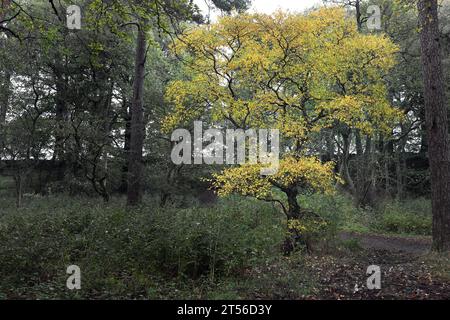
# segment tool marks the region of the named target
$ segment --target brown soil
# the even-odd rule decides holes
[[[402,252],[414,254],[418,254],[425,253],[429,251],[431,247],[431,237],[408,237],[379,235],[377,234],[361,234],[353,232],[345,232],[340,234],[340,238],[344,240],[353,239],[357,239],[362,247],[366,249],[370,249],[385,250],[395,252]]]
[[[310,299],[450,299],[450,281],[448,260],[443,259],[437,273],[436,266],[427,259],[432,240],[427,237],[408,237],[368,234],[343,233],[339,236],[344,240],[356,239],[361,248],[350,254],[347,249],[338,250],[329,255],[311,255],[306,260],[306,266],[312,274],[317,275],[318,288],[314,294],[303,298]],[[381,269],[381,289],[368,290],[366,285],[368,276],[366,272],[369,265],[378,265]]]

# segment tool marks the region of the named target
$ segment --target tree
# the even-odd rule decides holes
[[[248,9],[250,5],[251,0],[208,0],[213,3],[216,8],[225,12],[231,12],[232,10],[236,10],[240,12],[242,12]]]
[[[368,205],[375,206],[376,178],[377,161],[376,156],[376,143],[377,135],[362,135],[360,130],[352,129],[344,125],[338,128],[336,133],[340,136],[341,143],[337,143],[341,151],[338,157],[339,170],[343,177],[346,183],[346,188],[353,196],[356,204],[364,206]],[[384,5],[384,0],[379,0],[375,3],[373,1],[355,0],[323,0],[324,4],[338,5],[350,11],[356,18],[356,24],[359,32],[364,33],[370,32],[366,24],[369,20],[368,6],[374,4],[378,5],[383,8],[382,16],[385,16],[385,9],[389,6]],[[356,153],[352,160],[353,176],[350,168],[350,157],[352,153]],[[352,151],[352,143],[354,139],[355,149],[356,152]],[[383,136],[387,135],[386,132]],[[382,139],[380,135],[379,139]]]
[[[0,146],[2,142],[2,133],[1,135],[2,126],[5,124],[7,111],[9,102],[11,73],[5,61],[8,61],[7,57],[2,55],[2,59],[0,77]],[[9,29],[4,26],[5,23],[13,18],[6,19],[6,14],[12,1],[6,0],[2,2],[0,8],[0,31],[9,31]],[[4,38],[2,33],[0,33],[0,47],[4,53],[4,49],[5,43],[7,39],[7,34]]]
[[[142,156],[144,140],[144,120],[143,107],[145,67],[146,60],[147,42],[145,34],[145,30],[143,26],[139,26],[138,31],[135,60],[135,67],[133,89],[133,96],[131,105],[130,140],[130,151],[128,165],[128,179],[127,202],[128,205],[136,205],[141,202],[142,194],[142,187],[141,185],[143,162]]]
[[[139,204],[142,198],[143,160],[145,132],[144,99],[144,88],[147,54],[149,47],[155,44],[158,33],[172,33],[179,21],[194,20],[199,9],[190,1],[183,0],[173,1],[141,1],[135,0],[125,1],[115,0],[108,3],[98,0],[94,0],[89,6],[91,13],[91,23],[95,25],[106,25],[114,33],[123,38],[130,38],[124,30],[127,26],[133,26],[137,28],[136,45],[134,55],[134,67],[132,95],[128,101],[130,101],[129,124],[126,134],[127,139],[126,146],[129,153],[126,168],[128,172],[127,183],[127,205],[132,206]],[[154,36],[150,35],[153,31]]]
[[[440,49],[439,23],[438,16],[438,0],[420,0],[418,3],[420,27],[421,50],[423,71],[426,122],[428,137],[428,156],[430,164],[433,220],[433,248],[439,251],[450,250],[450,152],[449,145],[447,112],[444,79]]]
[[[26,182],[39,160],[45,157],[45,152],[48,148],[50,144],[50,128],[49,121],[42,116],[49,111],[50,101],[46,86],[39,77],[39,71],[34,65],[24,66],[24,71],[29,75],[29,79],[24,79],[19,83],[15,83],[10,97],[11,101],[11,107],[8,111],[8,116],[12,119],[7,122],[2,129],[3,139],[1,143],[0,158],[7,160],[9,169],[15,183],[16,191],[16,203],[19,208],[21,206],[23,193],[26,185]]]
[[[123,26],[130,25],[134,25],[138,28],[136,40],[135,63],[133,82],[133,96],[131,100],[130,117],[128,170],[127,205],[132,206],[141,203],[142,195],[143,151],[145,134],[144,109],[143,103],[144,93],[144,85],[146,69],[146,61],[148,49],[148,34],[152,29],[169,34],[176,33],[180,21],[198,21],[198,7],[190,1],[182,0],[177,1],[151,1],[144,4],[140,1],[129,1],[127,5],[119,1],[113,1],[112,8],[119,18],[123,20]],[[241,10],[245,9],[248,5],[250,1],[234,0],[231,1],[213,0],[214,5],[223,11],[228,12],[234,9]],[[110,15],[106,15],[106,19],[110,25],[116,21],[110,19]],[[127,15],[123,13],[128,13],[132,18],[128,21],[122,19]],[[101,9],[105,6],[100,3],[95,4]]]
[[[386,101],[386,90],[383,77],[394,64],[393,55],[398,48],[383,35],[361,35],[353,22],[346,18],[343,10],[335,8],[315,11],[306,16],[278,12],[273,15],[244,15],[221,18],[219,22],[208,27],[194,28],[175,44],[174,50],[185,59],[190,77],[173,82],[168,86],[167,97],[174,105],[174,111],[165,119],[164,128],[167,133],[179,126],[186,126],[194,119],[204,119],[217,126],[241,129],[256,128],[278,128],[284,139],[282,150],[289,150],[282,155],[279,172],[272,176],[259,176],[260,165],[248,165],[227,169],[215,177],[214,184],[222,195],[234,192],[264,200],[279,203],[286,214],[288,221],[301,219],[305,212],[298,203],[297,194],[310,191],[331,191],[334,181],[339,179],[333,172],[333,164],[320,162],[312,152],[311,143],[322,130],[342,124],[366,133],[389,130],[400,114]]]

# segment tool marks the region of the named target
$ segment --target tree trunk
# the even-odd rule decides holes
[[[362,30],[363,22],[362,18],[361,5],[360,0],[356,0],[355,3],[356,18],[357,22],[358,31],[361,32]]]
[[[383,193],[387,196],[389,196],[391,194],[390,185],[390,177],[389,170],[390,156],[386,150],[384,150],[383,154],[384,176],[384,180],[385,184],[384,186],[385,192]]]
[[[288,219],[298,219],[300,216],[300,207],[297,200],[298,192],[295,188],[294,188],[284,191],[287,195],[288,201]]]
[[[390,168],[392,163],[393,149],[393,141],[391,140],[384,144],[383,149],[383,159],[384,169],[385,189],[385,194],[386,196],[390,196],[392,192],[391,191],[391,185],[390,178],[391,180]]]
[[[9,72],[6,72],[3,78],[4,79],[0,79],[0,147],[1,149],[4,142],[4,126],[6,123],[6,117],[9,106],[10,87],[11,83],[11,78]]]
[[[299,204],[297,200],[298,192],[296,188],[287,188],[282,190],[287,196],[288,203],[287,212],[286,211],[288,224],[290,221],[297,220],[301,218],[301,209]],[[286,238],[283,244],[283,250],[285,255],[290,255],[295,248],[300,239],[303,239],[307,249],[310,253],[310,247],[308,242],[302,237],[305,235],[300,235],[298,230],[295,228],[289,228],[290,234]]]
[[[108,76],[105,70],[101,70],[98,75],[99,76],[101,97],[100,102],[100,118],[102,122],[102,125],[100,129],[100,133],[102,149],[101,165],[102,169],[99,179],[101,194],[105,202],[109,202],[109,194],[107,186],[108,180],[108,149],[111,145],[111,131],[113,124],[111,119],[115,119],[112,115],[112,103],[114,86],[114,82],[108,79]]]
[[[421,141],[420,152],[422,154],[426,154],[428,151],[428,142],[426,122],[424,111],[421,111],[420,113],[420,117],[423,122],[423,123],[420,127],[420,137]]]
[[[438,24],[438,5],[437,0],[420,0],[418,3],[419,15],[421,30],[420,38],[421,42],[421,51],[424,80],[424,90],[426,123],[428,139],[428,153],[430,165],[431,177],[432,206],[433,218],[433,249],[439,251],[450,250],[450,153],[448,135],[447,108],[446,105],[444,78],[442,64],[442,60],[440,54],[440,40]]]
[[[144,79],[145,75],[146,51],[147,43],[144,29],[141,26],[138,31],[135,61],[135,70],[133,88],[133,98],[131,108],[130,152],[128,166],[128,180],[127,203],[128,205],[133,206],[139,204],[142,198],[142,185],[143,161],[143,143],[144,137],[143,108]]]
[[[16,190],[16,204],[17,208],[20,208],[22,206],[23,192],[23,177],[22,173],[18,172],[14,177],[15,184]]]
[[[65,77],[58,73],[55,75],[56,85],[56,95],[55,100],[56,108],[55,112],[56,124],[55,134],[54,132],[55,140],[55,144],[54,149],[53,160],[61,162],[58,164],[57,178],[59,181],[63,181],[65,176],[66,167],[65,138],[66,124],[68,113],[67,109],[66,96],[66,89],[67,87]]]
[[[6,117],[8,109],[9,103],[10,89],[11,81],[11,77],[9,72],[5,72],[5,73],[1,80],[0,85],[0,125],[4,125],[6,121]]]
[[[356,195],[356,190],[355,185],[349,171],[349,160],[350,152],[351,134],[351,130],[347,129],[341,133],[343,141],[342,153],[341,158],[339,172],[340,175],[344,180],[349,191],[352,195]]]
[[[376,175],[375,150],[373,140],[371,136],[366,136],[366,143],[364,155],[361,157],[359,165],[362,175],[361,175],[358,187],[357,201],[358,205],[369,206],[373,207],[375,203],[376,183]]]
[[[335,147],[334,136],[335,134],[333,130],[331,130],[331,131],[327,137],[326,138],[327,157],[326,161],[331,161],[335,160]]]
[[[128,101],[124,98],[122,109],[123,119],[125,123],[124,142],[123,155],[124,153],[124,161],[121,170],[121,184],[118,191],[124,194],[128,191],[127,190],[128,162],[130,146],[130,132],[131,128],[130,123],[131,119],[130,118],[130,113],[128,109]]]

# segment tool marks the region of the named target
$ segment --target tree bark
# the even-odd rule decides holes
[[[340,176],[344,179],[349,192],[354,196],[356,195],[356,188],[352,178],[350,174],[349,167],[350,148],[351,140],[351,132],[349,129],[345,129],[341,134],[342,135],[343,143],[342,152],[339,171]]]
[[[121,184],[119,188],[119,191],[124,194],[127,192],[127,187],[128,181],[127,183],[128,171],[128,162],[130,146],[130,134],[131,128],[130,123],[131,119],[129,110],[128,109],[128,101],[124,98],[122,109],[123,119],[125,123],[124,142],[123,155],[124,153],[124,161],[121,170]]]
[[[288,200],[288,219],[298,219],[300,216],[300,207],[297,200],[298,192],[295,188],[291,188],[293,189],[289,189],[285,190]]]
[[[142,184],[143,162],[143,146],[144,134],[143,99],[147,42],[146,38],[145,31],[141,26],[138,31],[135,61],[135,71],[133,87],[133,97],[131,106],[130,143],[130,147],[128,167],[128,180],[127,203],[130,206],[138,205],[142,199]]]
[[[367,136],[365,150],[360,163],[359,166],[362,171],[361,181],[357,191],[358,192],[357,197],[358,205],[369,206],[373,207],[375,205],[376,183],[376,169],[374,144],[372,136]]]
[[[385,185],[385,195],[388,196],[391,194],[390,181],[390,173],[389,169],[391,160],[391,153],[389,152],[390,148],[389,149],[388,144],[387,143],[384,147],[383,154],[384,175]]]
[[[6,72],[3,78],[4,79],[0,79],[0,147],[1,149],[4,145],[4,127],[6,123],[6,118],[9,106],[10,89],[11,81],[11,77],[9,73],[10,72]]]
[[[424,78],[424,89],[426,124],[428,139],[428,153],[430,165],[431,177],[432,206],[433,218],[433,249],[439,251],[450,250],[450,151],[449,147],[447,113],[444,78],[443,72],[442,61],[440,54],[440,43],[438,15],[438,5],[437,0],[420,0],[418,4],[421,32],[420,37],[423,74]]]
[[[356,0],[355,3],[356,16],[358,31],[360,32],[362,31],[363,21],[362,23],[362,18],[361,5],[360,0]]]
[[[66,99],[67,86],[65,77],[58,71],[55,72],[56,90],[55,102],[56,108],[55,112],[56,126],[54,135],[55,137],[55,142],[54,149],[53,160],[58,160],[59,164],[57,174],[57,178],[59,181],[63,181],[65,176],[66,170],[66,153],[65,155],[66,124],[68,113]]]
[[[10,88],[11,81],[11,77],[9,72],[6,72],[2,78],[0,84],[0,125],[4,125],[6,121],[6,117],[8,109],[9,104]]]
[[[14,179],[16,190],[16,207],[19,208],[22,206],[23,192],[23,176],[21,172],[18,173],[14,175]]]

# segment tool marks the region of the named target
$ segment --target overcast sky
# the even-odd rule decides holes
[[[297,11],[302,11],[311,7],[317,4],[321,4],[323,2],[320,0],[252,0],[252,6],[251,11],[255,11],[263,13],[270,13],[280,8],[286,10],[288,10],[292,12]],[[194,0],[199,6],[202,10],[206,10],[205,0]]]

